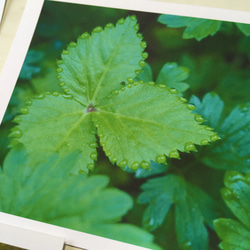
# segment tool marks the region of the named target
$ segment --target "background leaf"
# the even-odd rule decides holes
[[[141,186],[143,191],[138,198],[139,203],[145,204],[149,203],[148,207],[147,207],[143,216],[143,221],[144,227],[153,230],[160,226],[166,218],[171,206],[174,206],[175,210],[175,226],[178,243],[181,247],[188,246],[194,249],[207,249],[208,239],[208,234],[204,224],[205,220],[212,227],[212,221],[215,217],[214,210],[214,204],[211,198],[200,189],[188,183],[180,177],[174,174],[170,174],[163,177],[155,178],[151,179]]]
[[[186,27],[183,33],[183,38],[186,39],[194,38],[199,41],[203,39],[210,35],[213,36],[220,28],[222,22],[220,21],[214,20],[202,19],[198,18],[181,16],[169,15],[160,15],[158,19],[159,22],[173,28]]]
[[[118,223],[125,214],[132,208],[133,204],[132,198],[124,192],[114,188],[107,188],[109,178],[105,176],[97,176],[88,177],[84,174],[74,175],[69,175],[72,167],[78,160],[81,156],[77,153],[73,153],[60,158],[55,154],[48,158],[46,162],[41,163],[36,166],[32,165],[29,158],[25,155],[25,151],[16,148],[11,150],[4,162],[3,171],[0,172],[0,211],[40,221],[106,237],[154,249],[159,249],[153,242],[153,236],[141,229],[131,225]]]
[[[203,153],[203,162],[209,166],[219,169],[232,170],[236,170],[242,172],[248,172],[250,165],[250,136],[249,132],[250,128],[250,104],[248,103],[240,106],[236,106],[228,116],[223,120],[222,109],[223,111],[223,103],[217,95],[209,93],[210,94],[205,95],[201,103],[197,98],[193,97],[190,101],[197,105],[197,109],[194,111],[200,114],[207,120],[207,124],[215,128],[221,138],[221,140],[216,143],[211,147],[204,152]]]
[[[249,180],[250,174],[243,175],[238,172],[232,171],[228,171],[225,175],[225,188],[222,189],[222,196],[225,202],[232,212],[238,218],[239,222],[235,220],[231,219],[223,219],[221,218],[214,221],[215,228],[218,235],[222,241],[220,245],[220,249],[233,249],[242,250],[249,249],[250,245],[250,217],[249,213],[250,201],[250,189]]]

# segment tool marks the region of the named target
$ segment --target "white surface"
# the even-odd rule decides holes
[[[0,0],[0,28],[1,26],[1,22],[3,14],[3,12],[6,0]]]
[[[148,248],[140,247],[117,241],[108,239],[101,237],[68,229],[61,227],[55,226],[48,224],[39,222],[8,214],[0,212],[0,242],[8,238],[13,243],[21,247],[25,244],[28,238],[29,243],[32,248],[27,249],[34,250],[57,250],[62,248],[57,248],[61,242],[61,239],[64,239],[65,244],[90,250],[102,250],[106,249],[111,250],[144,250]],[[50,248],[45,246],[43,242],[46,239],[50,240],[50,244],[54,244],[55,248]],[[3,235],[3,230],[7,226],[14,228]],[[21,237],[19,237],[19,233],[23,233]],[[35,248],[42,246],[44,248]],[[16,226],[17,230],[14,230]],[[47,236],[51,235],[50,238]]]
[[[64,239],[60,237],[37,232],[14,226],[4,224],[0,223],[0,242],[6,244],[31,250],[62,250],[62,249],[64,245]]]

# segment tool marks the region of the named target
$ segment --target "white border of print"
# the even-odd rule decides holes
[[[46,249],[52,249],[44,246],[44,236],[50,244],[50,246],[53,246],[53,250],[62,249],[62,241],[66,244],[90,250],[99,250],[106,249],[113,250],[117,249],[121,250],[144,249],[144,248],[80,232],[35,221],[0,212],[0,241],[12,245],[33,250]],[[180,4],[176,4],[159,1],[147,0],[64,0],[52,0],[56,1],[92,5],[98,6],[149,12],[171,14],[204,18],[245,23],[250,23],[250,13],[248,12],[220,9]],[[43,4],[44,0],[28,0],[26,6],[25,10],[8,57],[0,77],[0,121],[1,121],[8,104],[32,38]],[[14,231],[17,234],[13,235]]]

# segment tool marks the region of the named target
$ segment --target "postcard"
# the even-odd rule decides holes
[[[11,225],[63,238],[66,244],[87,249],[191,249],[203,250],[234,245],[249,248],[250,224],[249,210],[250,192],[250,49],[250,17],[248,12],[174,4],[161,1],[77,1],[28,1],[25,17],[32,12],[30,18],[23,19],[18,34],[0,80],[1,103],[0,150],[0,223],[5,223],[13,217]]]

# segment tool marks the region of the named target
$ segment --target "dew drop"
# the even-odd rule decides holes
[[[126,160],[122,160],[119,164],[119,166],[123,169],[126,167],[127,163],[127,161]]]
[[[118,20],[118,24],[122,25],[123,23],[124,25],[125,20],[126,19],[122,18]]]
[[[92,142],[88,145],[92,148],[96,148],[98,146],[96,142]]]
[[[72,47],[76,47],[77,45],[78,44],[74,42],[70,42],[69,46]]]
[[[215,135],[210,136],[211,141],[213,142],[217,140],[221,139],[217,134],[213,134]]]
[[[62,90],[66,93],[69,93],[71,91],[67,88],[65,88]]]
[[[155,85],[155,82],[151,81],[147,83],[150,85]]]
[[[180,97],[179,100],[184,103],[187,102],[187,99],[183,97]]]
[[[127,88],[123,87],[122,86],[121,91],[125,91],[126,89]]]
[[[144,60],[141,60],[140,59],[139,64],[141,67],[145,67],[146,63]]]
[[[103,138],[105,136],[103,134],[99,134],[99,138]],[[105,145],[106,144],[102,143],[101,146]]]
[[[93,32],[98,33],[99,33],[103,30],[101,26],[97,26],[97,27],[93,29]]]
[[[135,70],[135,74],[138,75],[143,71],[140,70]]]
[[[166,85],[162,84],[157,85],[162,88],[166,88]]]
[[[36,96],[37,99],[41,99],[45,98],[45,94],[43,93],[41,93]]]
[[[63,64],[63,61],[61,60],[57,60],[57,65]]]
[[[62,87],[66,85],[64,84],[66,83],[62,82],[58,84],[60,85],[58,86]]]
[[[55,91],[51,94],[54,94],[52,95],[56,97],[59,96],[59,92]]]
[[[94,171],[94,165],[95,164],[91,163],[87,165],[87,168],[92,171],[93,169]]]
[[[134,27],[134,29],[137,33],[139,30],[139,24],[135,24]]]
[[[62,95],[65,99],[69,99],[72,100],[73,98],[73,96],[71,95]]]
[[[26,107],[22,107],[19,111],[19,113],[24,114],[28,114],[29,113],[29,109]]]
[[[112,161],[113,164],[116,163],[118,159],[115,157],[113,157],[111,161]]]
[[[90,157],[91,159],[96,161],[97,159],[97,153],[96,152],[92,152],[90,155]]]
[[[32,101],[31,99],[27,100],[25,102],[26,105],[31,106],[33,102]]]
[[[159,155],[158,157],[157,155],[156,162],[161,164],[162,163],[166,163],[166,159],[165,155]]]
[[[142,80],[140,80],[139,83],[142,84],[145,82]]]
[[[86,32],[84,33],[80,36],[81,39],[85,39],[91,36],[88,34],[90,33]]]
[[[48,91],[47,90],[45,94],[47,95],[51,95],[51,92]]]
[[[127,88],[131,88],[132,86],[132,84],[128,84],[127,87]]]
[[[62,72],[64,70],[62,68],[58,67],[57,70],[58,73]]]
[[[144,50],[147,46],[147,45],[146,41],[142,41],[140,45]]]
[[[205,120],[201,115],[197,114],[195,114],[195,121],[203,123],[204,121],[205,123]]]
[[[18,123],[20,123],[22,120],[21,116],[16,116],[13,120],[13,122]]]
[[[70,53],[66,50],[63,50],[62,53],[64,55],[68,55]]]
[[[141,168],[144,169],[149,170],[150,168],[150,162],[146,161],[142,161],[141,164]]]
[[[109,157],[113,154],[109,151],[106,151],[105,153],[107,157]]]
[[[104,27],[109,28],[113,28],[115,26],[111,23],[109,23]]]
[[[142,55],[143,58],[146,59],[148,58],[148,53],[147,52],[143,52]]]
[[[14,128],[9,135],[9,137],[14,138],[12,137],[16,138],[20,138],[22,135],[22,131],[20,129],[16,128]]]
[[[201,145],[209,145],[209,141],[207,139],[203,139],[202,141],[201,139]]]
[[[133,84],[135,86],[136,86],[140,83],[138,81],[134,81]]]
[[[129,16],[130,20],[135,21],[137,20],[135,15],[131,15],[133,16]]]
[[[187,142],[186,144],[185,142],[185,147],[184,147],[186,152],[193,151],[197,151],[195,145],[192,143],[191,142]]]
[[[177,89],[173,88],[170,88],[169,91],[173,94],[178,94],[178,93]]]
[[[224,200],[231,200],[232,198],[232,194],[231,190],[227,188],[223,188],[221,191],[221,193],[223,197]]]
[[[128,83],[133,83],[134,82],[133,77],[132,79],[131,77],[127,79]]]
[[[196,108],[196,106],[194,104],[190,103],[188,105],[187,103],[187,108],[190,110],[195,110]]]
[[[177,150],[173,150],[169,153],[169,157],[171,158],[180,159],[180,156],[178,151]]]
[[[61,75],[57,75],[57,79],[61,79],[63,77]]]
[[[143,38],[143,35],[140,33],[139,34],[138,32],[137,37],[141,39]]]
[[[139,162],[134,162],[131,166],[130,168],[135,171],[139,168],[140,165]]]
[[[114,90],[113,93],[113,94],[118,95],[119,93],[119,91],[118,90]]]

